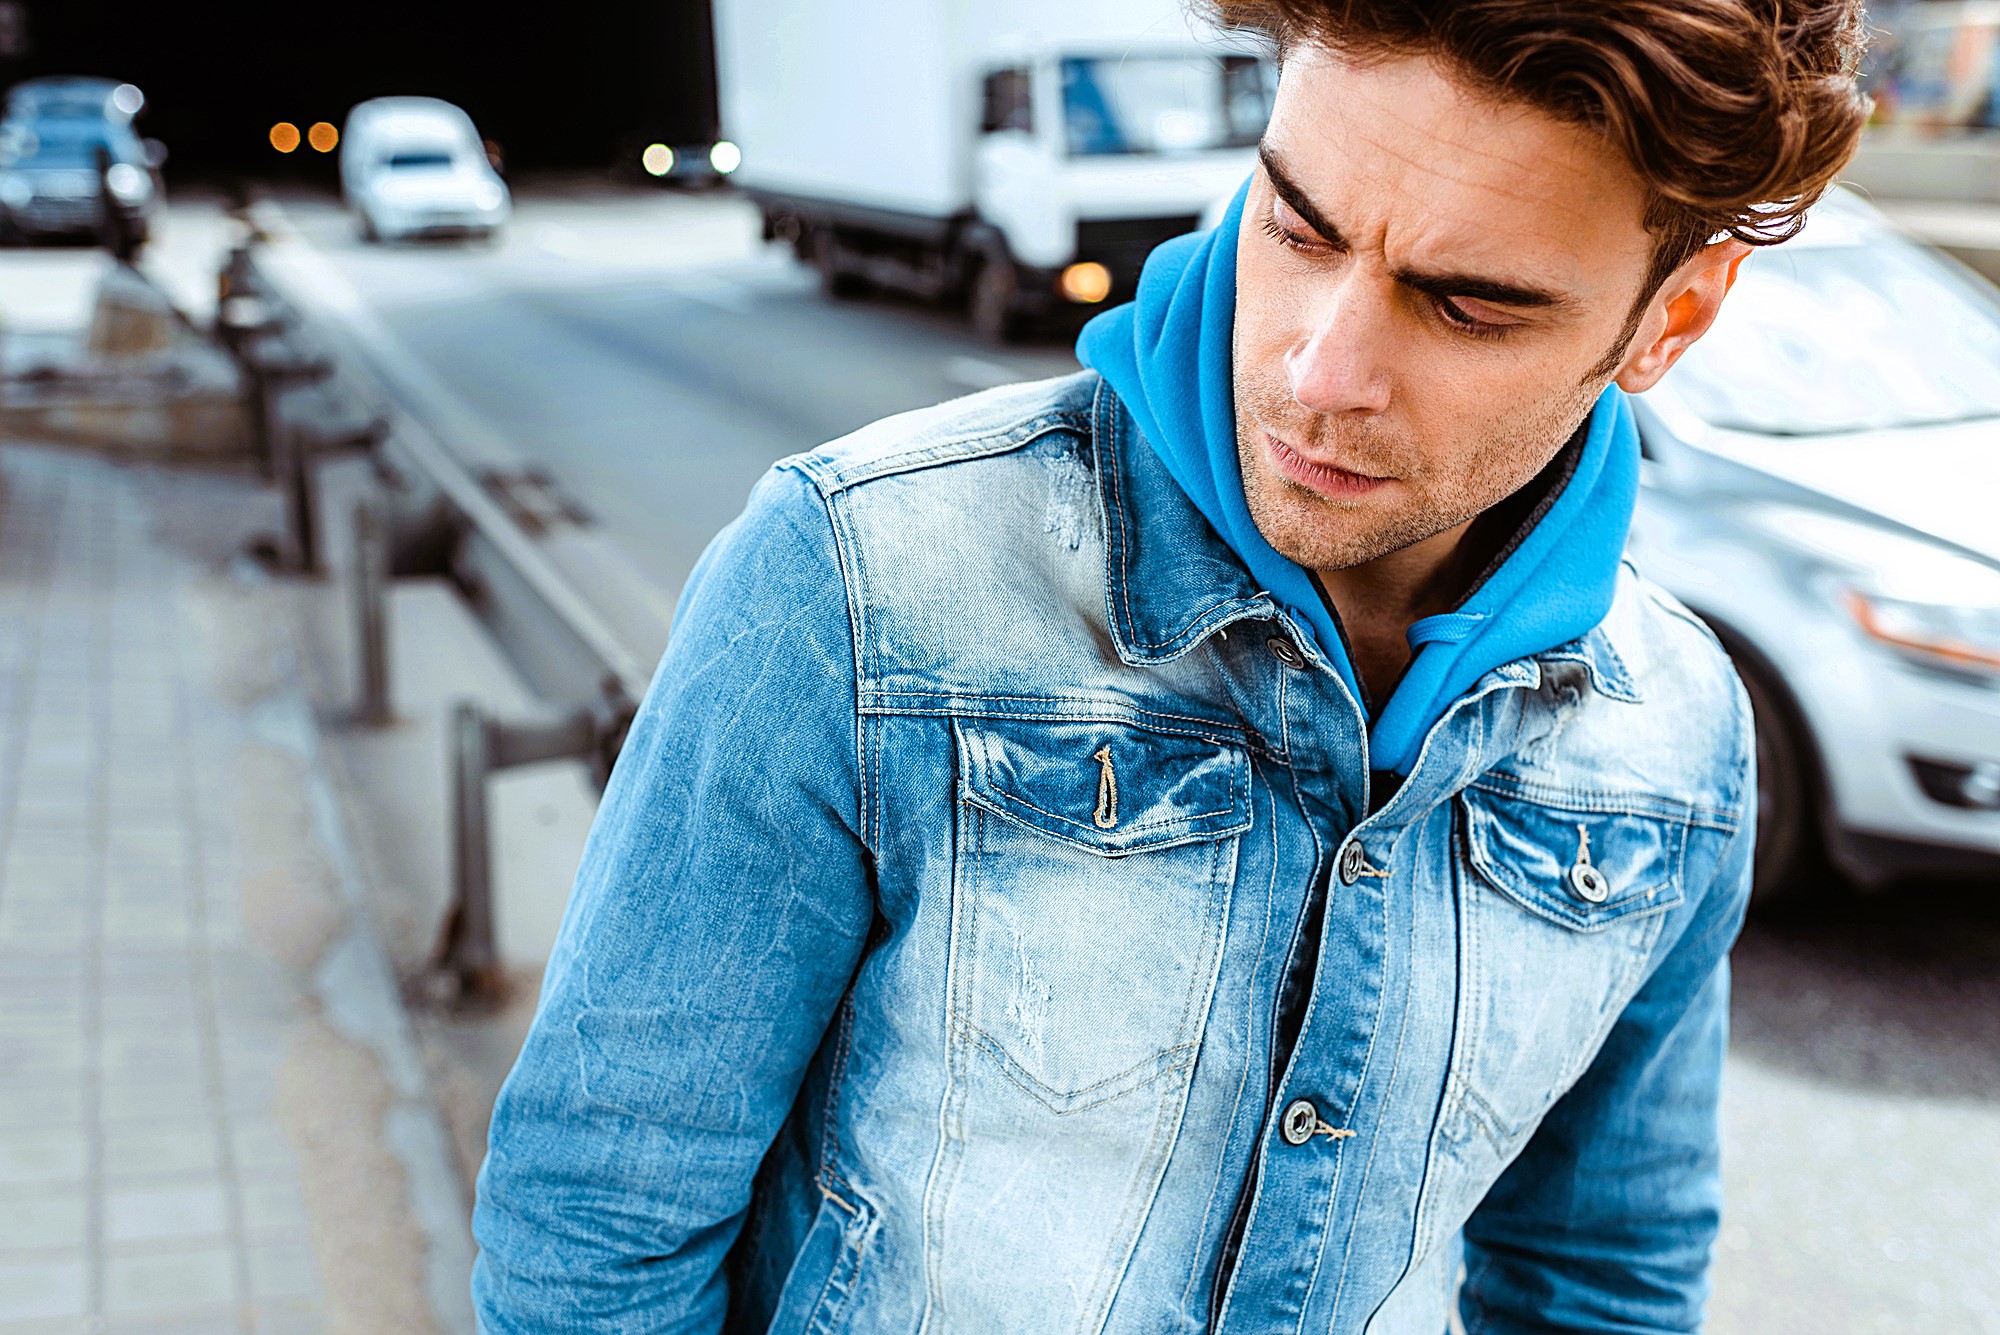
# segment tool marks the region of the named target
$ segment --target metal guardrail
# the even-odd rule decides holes
[[[354,614],[360,689],[353,720],[375,726],[392,719],[385,597],[393,577],[431,575],[448,579],[552,713],[540,719],[500,719],[461,701],[451,719],[451,899],[433,951],[434,992],[442,1001],[495,1001],[504,988],[495,936],[487,779],[510,767],[563,758],[584,761],[603,786],[649,678],[638,657],[555,564],[522,519],[535,516],[512,499],[508,481],[481,480],[446,444],[397,377],[307,285],[290,281],[263,251],[262,231],[253,223],[220,272],[217,337],[241,364],[266,472],[285,494],[286,531],[276,543],[275,564],[282,570],[311,575],[322,568],[316,462],[334,451],[366,450],[380,487],[354,514]],[[366,407],[359,426],[330,430],[301,418],[294,405],[308,387]]]

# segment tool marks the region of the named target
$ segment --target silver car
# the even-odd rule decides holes
[[[1748,259],[1715,327],[1654,390],[1634,399],[1647,460],[1630,549],[1638,566],[1708,620],[1735,658],[1756,706],[1761,776],[1757,895],[1764,904],[1810,891],[1830,868],[1869,888],[1907,876],[1968,873],[2000,878],[2000,293],[1949,259],[1902,236],[1859,199],[1840,191],[1818,206],[1799,238]]]

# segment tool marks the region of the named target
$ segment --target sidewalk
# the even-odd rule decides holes
[[[130,468],[27,446],[0,445],[0,1332],[415,1332],[468,1330],[466,1197],[355,868],[298,663],[299,599],[326,595],[271,581],[237,556],[250,529],[275,527],[272,499],[248,479]]]

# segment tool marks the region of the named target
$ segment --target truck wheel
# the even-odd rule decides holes
[[[1829,875],[1820,858],[1809,768],[1813,762],[1790,701],[1772,682],[1762,664],[1737,654],[1735,662],[1753,707],[1756,740],[1758,808],[1752,905],[1759,910],[1797,906],[1813,895],[1813,882]]]
[[[974,329],[982,338],[994,343],[1008,343],[1020,338],[1023,322],[1017,306],[1019,280],[1016,266],[1005,257],[989,254],[980,261],[971,282],[968,303],[970,321]]]
[[[865,295],[869,287],[865,279],[846,265],[842,251],[831,229],[822,228],[815,232],[812,247],[813,266],[818,272],[823,293],[832,299],[851,299]]]

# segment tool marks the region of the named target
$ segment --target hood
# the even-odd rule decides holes
[[[1249,517],[1237,455],[1231,358],[1237,238],[1247,195],[1246,182],[1215,229],[1178,238],[1157,248],[1143,268],[1136,301],[1098,315],[1085,327],[1078,344],[1078,358],[1105,378],[1179,485],[1261,586],[1317,637],[1319,650],[1359,701],[1362,697],[1342,636],[1310,573],[1272,548]],[[1639,445],[1630,407],[1614,386],[1595,405],[1576,467],[1534,525],[1456,611],[1419,620],[1409,628],[1412,664],[1370,725],[1371,768],[1407,775],[1430,728],[1479,677],[1505,663],[1560,646],[1593,630],[1610,608],[1638,487]]]
[[[1701,449],[2000,561],[2000,526],[1993,513],[2000,502],[2000,420],[1982,420],[1939,426],[1822,437],[1782,438],[1720,430],[1701,437]]]

